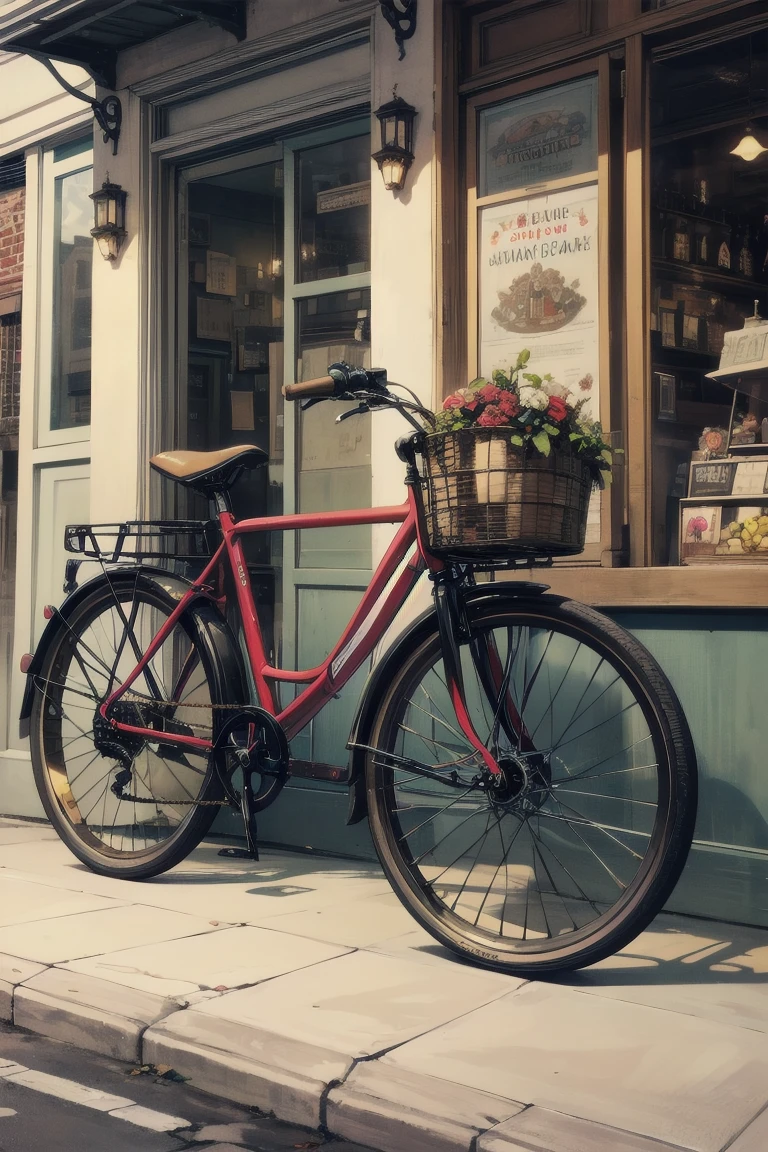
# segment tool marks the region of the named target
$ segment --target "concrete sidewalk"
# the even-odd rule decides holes
[[[265,850],[261,863],[219,858],[217,844],[206,843],[176,870],[150,882],[132,883],[98,877],[82,867],[44,824],[0,820],[0,1020],[124,1060],[169,1064],[202,1089],[388,1152],[659,1152],[670,1147],[701,1152],[765,1152],[768,1142],[768,967],[767,932],[666,915],[620,956],[556,982],[525,981],[475,969],[456,961],[412,922],[375,865]]]

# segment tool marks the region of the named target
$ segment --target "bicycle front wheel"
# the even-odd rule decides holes
[[[155,740],[114,733],[98,713],[99,705],[125,680],[176,604],[151,580],[137,573],[115,573],[93,590],[62,625],[47,652],[38,680],[30,727],[32,761],[37,788],[49,819],[74,854],[95,872],[114,877],[144,879],[169,869],[187,856],[210,828],[223,793],[209,753],[163,741],[163,734],[184,734],[210,740],[217,720],[211,704],[223,701],[225,688],[212,645],[206,639],[203,620],[206,609],[182,617],[124,698],[116,706],[116,715],[125,723],[158,731]]]
[[[382,865],[400,899],[424,928],[450,949],[485,967],[522,975],[541,975],[591,964],[620,949],[645,928],[670,895],[684,865],[692,838],[696,804],[696,767],[692,741],[677,699],[664,674],[643,646],[619,626],[588,607],[547,595],[523,600],[499,594],[468,605],[471,638],[460,646],[466,701],[475,729],[502,768],[498,787],[483,779],[482,763],[458,725],[448,691],[436,623],[416,629],[397,674],[384,693],[369,733],[366,784],[371,831]],[[434,770],[428,778],[398,764],[398,756]]]

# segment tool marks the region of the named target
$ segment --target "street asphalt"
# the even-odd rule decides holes
[[[285,1124],[254,1109],[248,1109],[217,1099],[192,1088],[171,1069],[141,1068],[87,1052],[0,1024],[0,1152],[145,1152],[181,1152],[186,1149],[209,1152],[293,1152],[297,1149],[331,1152],[370,1152],[362,1146],[326,1138],[318,1132]]]

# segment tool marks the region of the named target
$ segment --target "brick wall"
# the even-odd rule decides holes
[[[24,252],[24,222],[25,188],[17,188],[0,192],[0,295],[6,295],[21,290]]]

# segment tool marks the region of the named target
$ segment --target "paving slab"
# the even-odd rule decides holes
[[[15,844],[30,842],[39,842],[43,840],[58,840],[58,835],[50,825],[33,823],[19,823],[3,820],[0,823],[0,845]]]
[[[336,902],[320,908],[305,909],[299,912],[277,914],[270,917],[259,916],[259,922],[282,932],[290,932],[303,937],[338,944],[366,948],[397,935],[409,932],[414,924],[414,919],[390,890],[382,895],[374,895],[369,898]]]
[[[308,967],[347,953],[348,948],[327,944],[264,928],[240,926],[201,935],[121,950],[70,962],[65,966],[69,971],[88,974],[120,985],[153,993],[157,995],[187,998],[202,990],[227,991],[256,984],[298,969]]]
[[[14,988],[44,970],[44,965],[5,954],[0,952],[0,1020],[12,1023],[13,1013],[13,1000]]]
[[[764,1110],[755,1118],[728,1148],[728,1152],[765,1152],[768,1147],[768,1110]]]
[[[396,1068],[376,1062],[364,1062],[355,1066],[343,1084],[329,1093],[325,1122],[329,1130],[347,1140],[375,1141],[375,1146],[383,1152],[467,1152],[480,1133],[522,1110],[525,1106],[480,1090],[465,1087],[427,1075],[413,1076]]]
[[[173,1062],[174,1067],[200,1084],[226,1080],[237,1085],[238,1099],[275,1112],[281,1118],[316,1128],[320,1122],[320,1100],[330,1082],[344,1077],[356,1060],[383,1052],[479,1006],[498,999],[523,982],[507,977],[458,966],[439,972],[429,966],[359,951],[242,991],[229,993],[169,1018],[148,1029],[143,1042],[143,1059],[154,1062]]]
[[[138,905],[115,907],[49,919],[37,923],[19,924],[2,929],[3,950],[27,959],[49,964],[62,962],[105,953],[139,943],[147,944],[164,940],[218,931],[222,925],[199,917]]]
[[[36,922],[63,916],[121,906],[129,902],[91,894],[67,892],[55,887],[34,881],[8,877],[0,873],[0,927],[4,928],[16,924]]]
[[[28,880],[38,875],[48,885],[214,918],[231,923],[262,924],[282,915],[390,894],[391,888],[376,864],[263,850],[260,862],[219,857],[220,844],[204,843],[188,859],[169,872],[148,881],[119,880],[94,874],[78,862],[60,841],[0,846],[0,874]]]
[[[768,1101],[768,1044],[761,1033],[633,1004],[605,999],[564,988],[534,983],[414,1040],[382,1058],[382,1063],[413,1074],[414,1082],[428,1068],[430,1075],[464,1085],[701,1152],[719,1152]]]
[[[562,983],[593,995],[630,1002],[768,1033],[768,929],[753,929],[665,914],[619,955],[583,971],[570,974]]]
[[[15,989],[13,1019],[15,1025],[45,1036],[125,1061],[137,1061],[140,1056],[140,1039],[147,1026],[180,1009],[178,1000],[125,987],[118,989],[112,983],[90,976],[49,967]]]
[[[528,1108],[481,1135],[475,1146],[475,1152],[669,1152],[675,1146],[563,1114],[534,1106]]]

